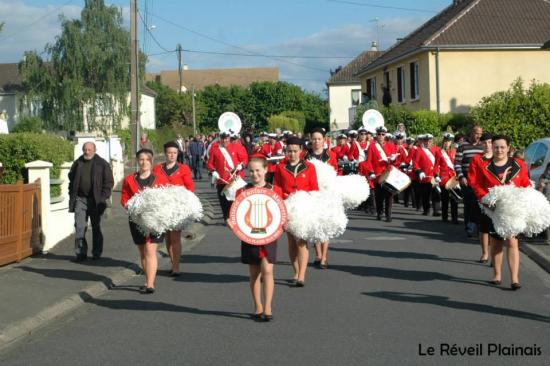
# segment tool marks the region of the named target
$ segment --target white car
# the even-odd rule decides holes
[[[525,151],[525,161],[527,166],[529,170],[530,179],[537,183],[540,177],[544,172],[549,162],[550,164],[550,137],[537,140],[528,146]]]

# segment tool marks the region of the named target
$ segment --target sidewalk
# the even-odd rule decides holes
[[[113,207],[104,214],[102,222],[104,238],[104,250],[103,257],[96,261],[88,260],[82,263],[75,263],[71,261],[74,257],[74,236],[70,236],[58,244],[46,255],[37,255],[17,263],[0,268],[0,291],[1,295],[0,308],[0,349],[33,332],[38,328],[74,309],[90,299],[100,296],[113,286],[125,282],[140,271],[138,251],[132,242],[128,226],[127,215],[120,205],[120,191],[113,192]],[[197,183],[196,191],[202,201],[205,215],[202,222],[191,225],[187,231],[183,233],[183,253],[188,252],[200,242],[204,236],[204,226],[218,219],[211,202],[214,197],[207,181]],[[169,259],[164,245],[159,245],[159,275],[164,275],[169,267]],[[91,247],[91,227],[86,234]]]

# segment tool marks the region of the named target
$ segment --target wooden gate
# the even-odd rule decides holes
[[[0,185],[0,265],[3,265],[21,260],[31,255],[33,250],[33,244],[39,244],[41,236],[41,198],[40,181],[30,184],[23,184],[20,180],[17,184],[11,185]]]

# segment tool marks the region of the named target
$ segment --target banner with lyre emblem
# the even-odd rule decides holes
[[[264,245],[272,242],[278,239],[284,231],[283,226],[286,224],[287,216],[286,208],[283,199],[272,190],[260,187],[257,187],[245,190],[237,196],[231,207],[228,223],[231,229],[240,240],[252,245]]]

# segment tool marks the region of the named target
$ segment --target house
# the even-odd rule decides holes
[[[356,107],[363,102],[360,79],[356,75],[357,72],[364,68],[380,56],[382,53],[378,51],[375,42],[372,50],[363,52],[355,58],[348,64],[333,74],[327,82],[330,116],[329,118],[331,130],[348,129],[355,118]]]
[[[8,116],[8,126],[10,131],[22,116],[20,105],[21,100],[18,94],[23,91],[22,84],[22,79],[19,72],[17,63],[10,63],[6,64],[0,64],[0,113],[5,109]],[[155,112],[155,100],[156,92],[144,86],[141,89],[140,111],[141,113],[141,122],[142,128],[150,129],[154,129],[156,117]],[[109,114],[109,108],[102,106],[100,102],[96,107],[96,122],[99,122]],[[24,111],[23,115],[40,116],[40,103],[39,102],[28,110]],[[127,128],[129,124],[129,116],[124,116],[121,122],[121,128]],[[85,132],[87,132],[88,121],[87,120],[87,108],[84,108],[84,120]],[[130,93],[128,93],[128,105],[130,102]]]
[[[184,92],[190,90],[194,87],[197,92],[210,85],[231,86],[235,85],[238,86],[247,87],[254,82],[266,81],[275,82],[279,80],[279,72],[278,68],[241,68],[219,69],[207,69],[189,70],[185,65],[182,71],[181,84],[182,82],[181,91]],[[179,91],[179,87],[180,79],[178,70],[166,70],[159,73],[146,73],[145,81],[155,81],[169,87],[175,91]]]
[[[380,57],[360,70],[356,75],[361,81],[362,91],[381,104],[394,103],[411,110],[428,109],[440,112],[467,112],[483,98],[495,92],[508,89],[514,80],[521,78],[526,81],[550,82],[550,52],[541,49],[544,43],[550,40],[550,0],[455,0],[449,6],[391,47]]]

